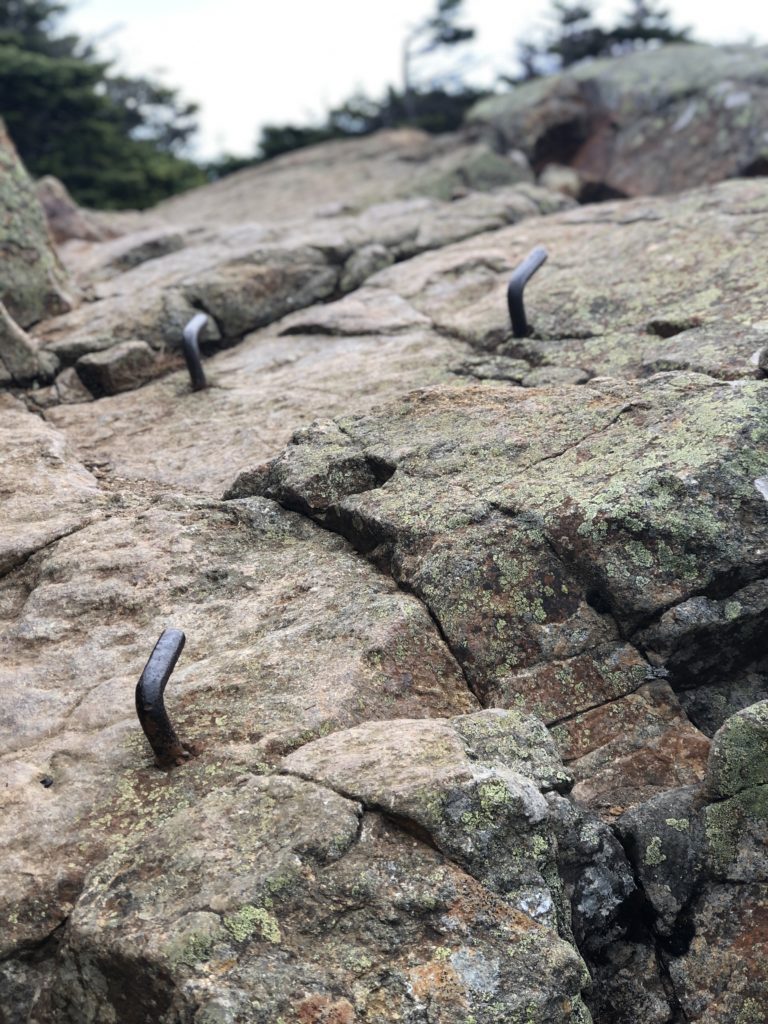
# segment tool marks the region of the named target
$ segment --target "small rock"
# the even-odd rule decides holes
[[[344,292],[352,291],[360,286],[368,277],[393,263],[395,259],[386,247],[380,244],[372,244],[364,246],[352,255],[347,261],[342,272],[340,283],[340,289]]]
[[[6,380],[19,383],[32,381],[39,373],[41,368],[37,353],[31,339],[15,321],[1,301],[0,303],[0,374],[5,373]]]
[[[91,401],[92,395],[82,382],[74,367],[67,367],[56,377],[54,384],[59,400],[62,404],[74,404]]]
[[[157,374],[157,363],[151,348],[143,341],[135,340],[123,342],[101,352],[94,352],[83,356],[76,362],[76,369],[81,381],[95,397],[112,395],[139,387]]]

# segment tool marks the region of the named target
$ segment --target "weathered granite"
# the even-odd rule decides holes
[[[314,517],[349,537],[428,603],[477,692],[494,703],[522,702],[551,721],[634,691],[649,673],[647,663],[625,641],[664,611],[703,590],[721,587],[737,590],[766,572],[768,518],[759,484],[765,463],[766,385],[756,382],[721,384],[704,376],[667,374],[637,384],[600,379],[583,388],[523,390],[496,384],[433,387],[415,393],[374,415],[347,418],[299,433],[285,454],[231,492],[253,489]]]
[[[350,332],[330,336],[315,332],[308,322],[306,332],[282,337],[269,328],[252,334],[243,344],[204,360],[209,389],[193,393],[186,370],[173,373],[144,387],[140,396],[128,392],[88,404],[57,405],[45,411],[49,420],[66,432],[82,458],[99,463],[111,476],[150,481],[219,496],[254,459],[267,459],[283,448],[299,425],[309,425],[316,418],[366,410],[420,385],[451,380],[448,367],[466,348],[423,328],[421,317],[402,318],[399,310],[380,302],[369,308],[367,324],[350,324]],[[54,402],[62,402],[57,380]],[[382,318],[376,330],[375,313]],[[316,307],[320,319],[324,307]]]
[[[588,377],[607,375],[641,379],[662,371],[689,370],[724,379],[765,377],[760,362],[768,337],[763,297],[765,216],[768,211],[768,187],[757,178],[693,191],[675,198],[650,198],[588,206],[478,236],[378,272],[366,284],[396,292],[442,331],[483,351],[525,362],[531,371],[565,367]],[[534,245],[544,245],[550,257],[526,287],[525,304],[532,335],[521,339],[512,338],[505,293],[512,270]],[[723,253],[739,254],[725,261]]]
[[[415,129],[406,128],[379,132],[363,138],[333,141],[287,154],[256,167],[237,172],[215,183],[163,202],[152,214],[169,222],[197,224],[213,218],[223,224],[238,224],[246,220],[257,221],[307,219],[318,216],[331,217],[394,199],[428,195],[450,198],[456,186],[478,191],[531,179],[531,172],[515,160],[499,157],[491,147],[469,143],[455,134],[432,136]]]
[[[24,408],[21,402],[8,395],[0,395],[0,577],[23,563],[35,552],[82,528],[104,503],[97,481],[75,457],[64,435]]]
[[[31,1019],[96,1023],[108,1012],[143,1020],[194,1017],[201,1022],[353,1022],[361,1018],[384,1022],[432,1018],[448,1024],[517,1022],[529,1024],[572,1024],[589,1019],[578,1011],[578,991],[586,978],[577,955],[567,944],[488,891],[429,847],[359,807],[320,786],[288,778],[255,779],[247,776],[220,793],[176,813],[139,842],[128,842],[91,875],[62,946],[60,965]],[[133,980],[140,970],[143,982],[138,990]]]
[[[0,257],[2,261],[2,277],[0,281],[0,302],[4,303],[13,319],[22,327],[27,327],[45,317],[66,311],[71,307],[71,298],[66,292],[66,276],[51,243],[42,209],[35,194],[32,183],[6,131],[4,124],[0,119]]]
[[[510,92],[481,101],[469,112],[468,121],[477,134],[497,146],[522,148],[537,170],[552,162],[570,164],[585,180],[581,195],[587,198],[674,192],[739,175],[765,174],[768,170],[768,156],[766,100],[768,96],[768,47],[676,45],[640,51],[616,58],[583,62],[556,75],[517,86]]]
[[[454,203],[424,197],[375,205],[358,214],[276,224],[268,222],[211,228],[183,226],[175,231],[156,226],[109,241],[69,259],[80,286],[90,290],[92,301],[68,314],[39,325],[35,332],[42,346],[67,365],[82,356],[134,338],[147,342],[156,353],[153,377],[162,375],[179,349],[183,326],[201,308],[211,315],[205,339],[208,349],[231,346],[249,333],[291,313],[360,286],[367,277],[396,260],[517,221],[573,205],[567,199],[531,184],[488,193],[472,193]]]
[[[370,719],[462,714],[478,707],[423,607],[358,559],[345,543],[267,502],[212,503],[160,496],[141,499],[116,492],[102,517],[39,551],[0,581],[2,687],[16,697],[4,704],[1,772],[3,883],[4,956],[42,940],[69,914],[87,872],[109,849],[116,826],[124,837],[143,834],[155,820],[247,771],[264,772],[280,755],[314,737]],[[168,703],[180,733],[200,755],[171,779],[156,771],[133,711],[133,688],[159,632],[169,624],[185,629],[190,640],[168,692]]]
[[[683,1017],[720,1024],[763,1013],[762,889],[766,879],[766,802],[758,752],[768,652],[764,626],[768,533],[764,251],[765,182],[733,182],[681,196],[580,208],[529,184],[464,194],[470,173],[495,173],[508,158],[449,139],[426,143],[407,133],[295,154],[116,226],[120,238],[64,242],[65,257],[88,303],[38,326],[22,348],[42,366],[29,388],[5,376],[26,405],[5,398],[4,491],[19,491],[0,590],[4,755],[0,755],[1,1013],[13,1024],[213,1021],[515,1023],[669,1024]],[[133,687],[158,633],[168,625],[186,629],[188,643],[167,692],[169,713],[195,756],[169,773],[158,772],[133,714]],[[161,380],[94,401],[73,367],[116,363],[127,344]],[[525,295],[533,334],[511,340],[503,289],[518,258],[540,241],[551,255]],[[212,314],[201,339],[210,388],[192,393],[177,347],[182,325],[202,305]],[[412,194],[430,180],[451,202]]]

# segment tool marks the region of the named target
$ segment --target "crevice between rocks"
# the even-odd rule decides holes
[[[11,950],[0,957],[0,964],[23,958],[38,961],[46,959],[55,955],[69,920],[68,914],[46,934],[40,939],[21,942]]]
[[[362,810],[359,820],[357,839],[359,840],[363,825],[363,818],[366,813],[374,813],[379,814],[402,831],[423,843],[441,854],[447,860],[466,870],[462,865],[448,857],[437,845],[429,832],[420,824],[407,816],[398,814],[380,804],[368,802],[341,787],[334,786],[327,782],[322,782],[309,775],[293,770],[281,768],[277,774],[295,778],[321,787],[347,800],[359,804]],[[298,746],[296,750],[302,749]]]
[[[95,517],[89,517],[87,521],[79,524],[70,529],[64,531],[14,562],[5,569],[0,572],[0,581],[16,572],[24,569],[30,561],[35,556],[53,546],[62,540],[86,529],[95,522]]]
[[[656,915],[636,865],[637,852],[613,823],[610,829],[623,851],[636,887],[634,897],[627,902],[624,912],[627,939],[652,948],[660,979],[673,1016],[671,1024],[689,1024],[689,1019],[679,999],[669,967],[669,956],[679,956],[687,952],[694,937],[688,917],[692,905],[698,897],[698,892],[693,892],[678,915],[677,921],[683,923],[683,928],[679,936],[674,933],[668,937],[660,935],[655,925]]]
[[[626,697],[637,693],[645,685],[651,680],[646,679],[633,689],[629,690],[617,697],[612,697],[589,706],[581,708],[575,711],[556,719],[550,720],[545,720],[545,725],[551,730],[559,726],[573,721],[591,712],[614,703]],[[569,764],[578,759],[579,758],[563,759],[564,764]],[[554,660],[546,664],[558,664]]]

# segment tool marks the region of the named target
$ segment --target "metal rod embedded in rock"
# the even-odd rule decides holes
[[[529,280],[548,258],[548,252],[541,246],[536,246],[525,258],[514,271],[509,283],[507,292],[508,306],[514,337],[525,337],[529,331],[524,307],[523,294],[525,286]]]
[[[199,345],[199,334],[209,321],[206,313],[197,313],[186,325],[183,332],[183,350],[190,376],[193,390],[201,390],[207,388],[207,381],[202,366]]]
[[[164,691],[185,644],[185,633],[176,629],[165,629],[159,638],[146,664],[136,687],[136,709],[141,726],[155,754],[155,764],[161,768],[169,768],[183,763],[191,756],[191,752],[180,741],[170,721],[164,705]]]

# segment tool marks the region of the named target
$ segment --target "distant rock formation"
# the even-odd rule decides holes
[[[520,85],[508,93],[483,100],[469,112],[468,123],[478,135],[500,150],[512,147],[524,152],[538,172],[551,163],[570,164],[583,178],[582,197],[588,201],[616,196],[672,193],[733,177],[768,174],[768,47],[677,45],[579,64],[560,74]]]

